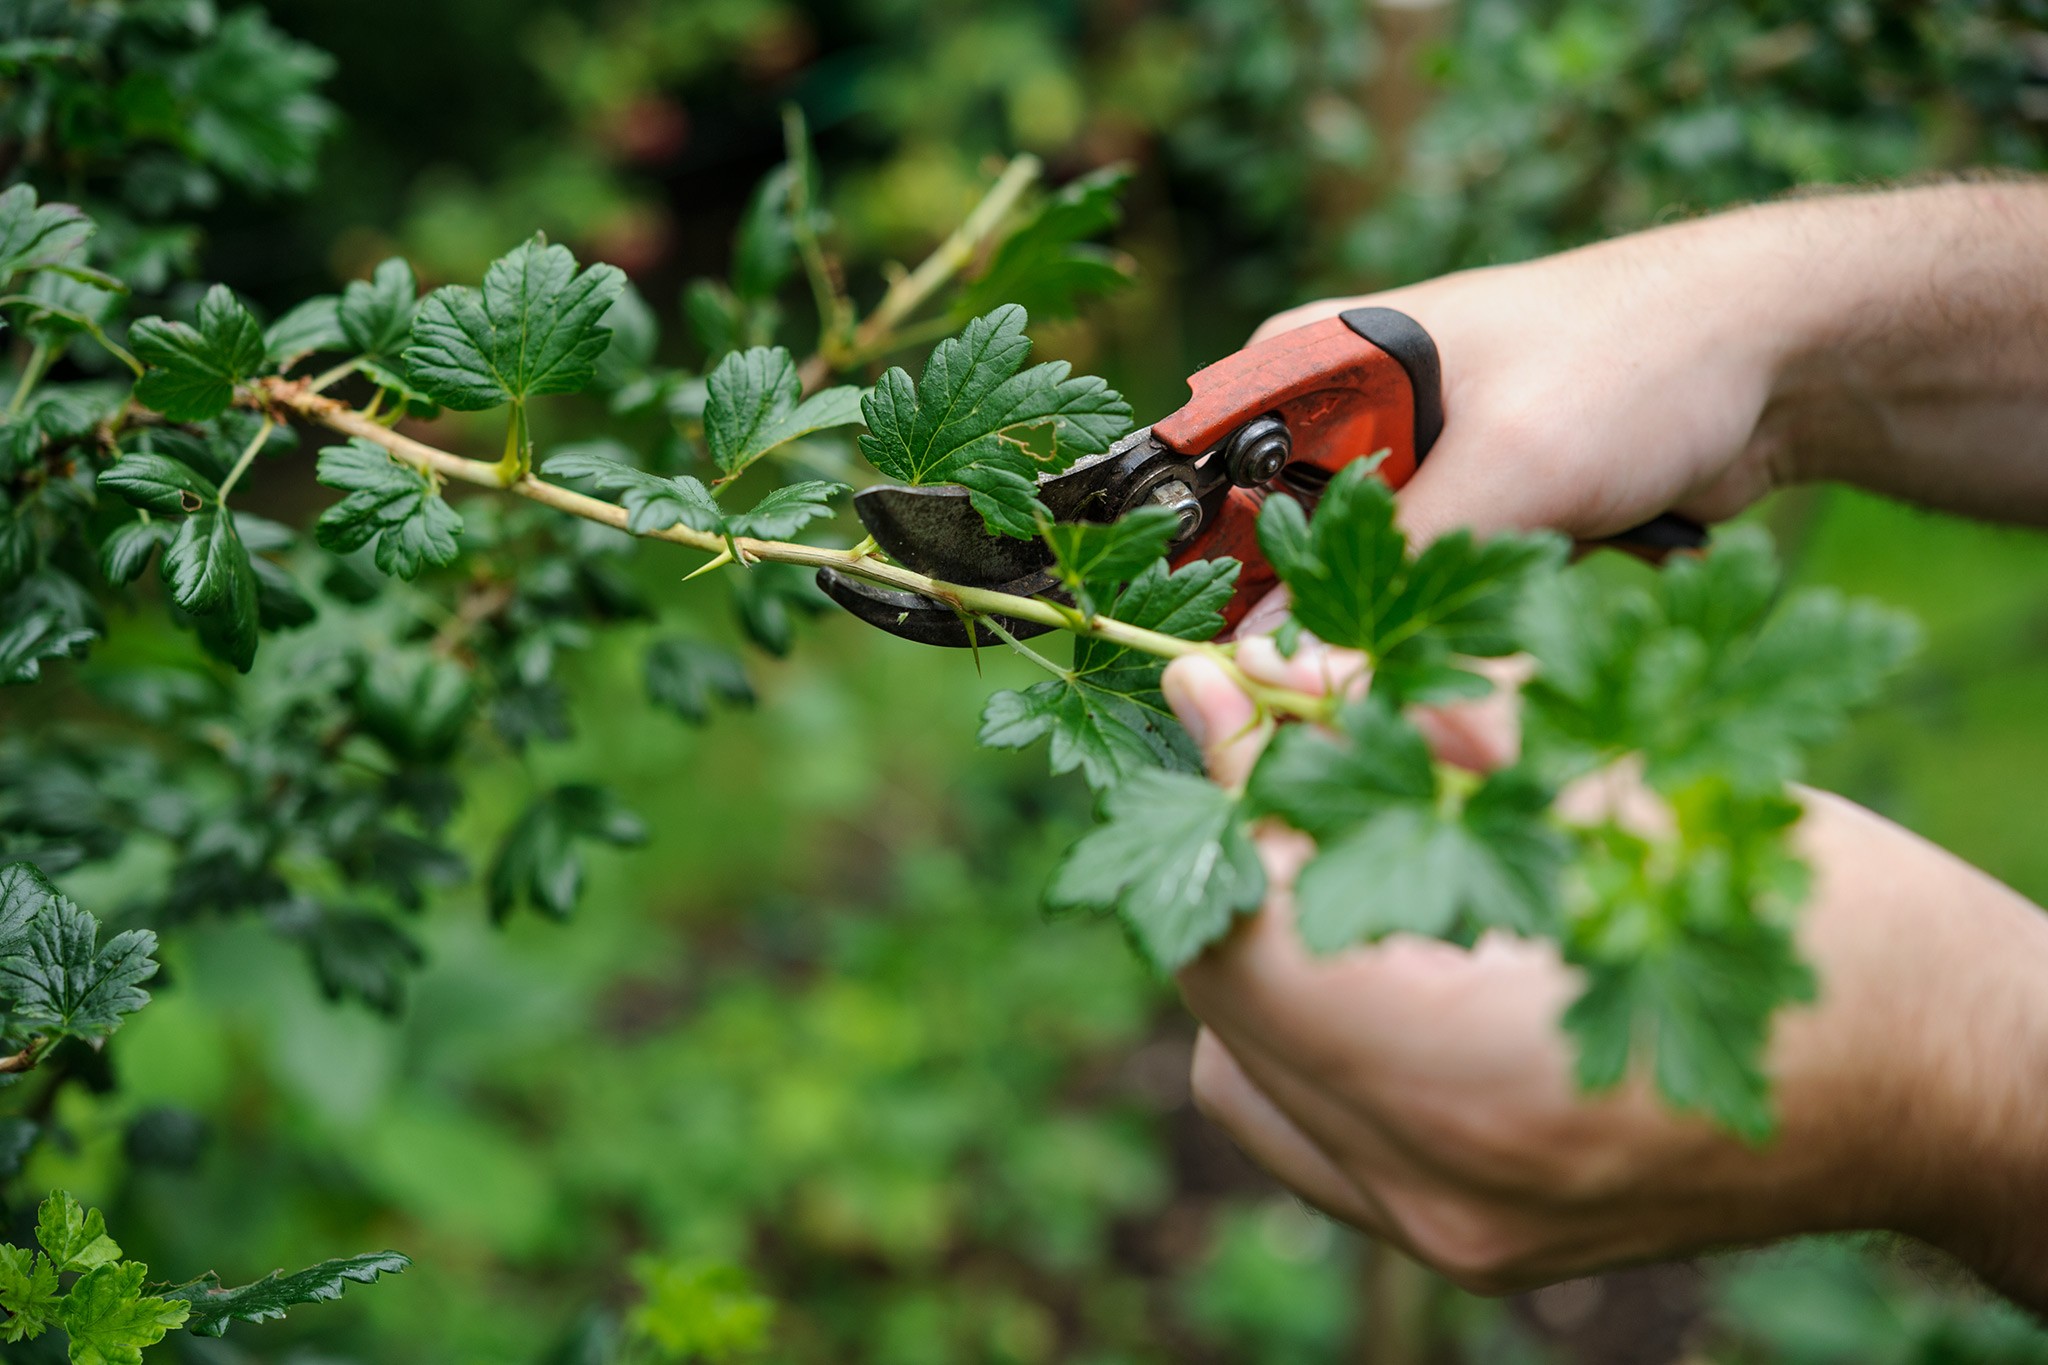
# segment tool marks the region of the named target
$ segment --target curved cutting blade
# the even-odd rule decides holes
[[[1048,568],[1051,555],[1042,542],[990,534],[964,488],[954,485],[924,487],[882,483],[855,494],[854,509],[880,549],[899,564],[940,580],[996,588]],[[1066,471],[1039,481],[1038,495],[1057,521],[1112,519],[1124,506],[1123,492],[1157,460],[1185,461],[1143,428],[1128,435],[1101,455],[1084,458]]]
[[[821,590],[856,617],[891,634],[918,643],[947,647],[999,644],[1001,638],[981,624],[975,627],[973,640],[963,617],[947,605],[917,594],[886,588],[825,567],[818,570],[817,583]],[[1012,636],[1021,639],[1049,632],[1053,627],[1000,615],[996,619]],[[1022,596],[1046,589],[1051,581],[1041,574],[1035,579],[1016,585]]]

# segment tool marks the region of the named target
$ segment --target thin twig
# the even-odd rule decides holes
[[[219,487],[217,502],[225,508],[227,497],[267,440],[275,426],[275,419],[266,413],[258,431],[244,449]]]
[[[1228,646],[1178,638],[1047,600],[939,580],[881,560],[866,552],[747,537],[728,539],[678,524],[640,534],[716,555],[737,551],[741,558],[836,570],[877,584],[911,592],[978,618],[998,614],[1098,639],[1166,659],[1199,654],[1215,660],[1255,701],[1277,713],[1317,720],[1328,718],[1332,700],[1261,683],[1241,673]],[[506,484],[497,463],[457,456],[385,428],[342,403],[308,391],[306,382],[272,378],[257,381],[255,396],[270,407],[290,411],[339,433],[379,445],[396,457],[424,471],[489,488],[500,488],[563,512],[631,533],[625,508],[527,475]]]

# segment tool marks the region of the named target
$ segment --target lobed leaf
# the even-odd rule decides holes
[[[829,388],[800,401],[801,387],[797,368],[787,349],[756,348],[727,355],[708,377],[703,420],[704,437],[714,462],[727,475],[739,472],[766,453],[790,441],[819,430],[861,423],[861,391],[852,385]]]
[[[118,1261],[122,1250],[106,1232],[103,1215],[98,1209],[87,1210],[67,1191],[55,1191],[44,1199],[38,1209],[36,1236],[56,1273],[80,1272]]]
[[[371,544],[376,565],[383,572],[410,581],[426,566],[445,566],[456,559],[463,518],[444,500],[434,479],[424,471],[398,460],[382,447],[357,437],[345,445],[322,449],[316,473],[319,483],[346,491],[348,496],[322,513],[315,526],[315,538],[324,548],[346,553]]]
[[[537,797],[505,835],[488,875],[488,899],[493,916],[501,921],[523,902],[555,919],[567,919],[581,895],[584,870],[580,841],[595,840],[619,846],[637,845],[647,837],[646,825],[604,788],[585,784],[567,784]]]
[[[200,301],[195,326],[154,317],[140,319],[130,329],[129,344],[136,357],[150,367],[135,385],[135,399],[173,422],[201,421],[221,414],[231,404],[236,383],[262,372],[267,362],[265,339],[254,317],[225,285],[215,284]]]
[[[1054,555],[1053,572],[1085,614],[1095,615],[1097,595],[1129,581],[1144,569],[1165,556],[1178,528],[1178,517],[1162,506],[1146,505],[1131,510],[1113,523],[1073,522],[1043,524],[1040,534]]]
[[[1121,396],[1094,377],[1073,377],[1065,361],[1021,368],[1031,346],[1024,333],[1026,310],[1007,304],[969,323],[961,334],[935,346],[917,382],[901,367],[892,367],[860,403],[869,430],[858,439],[863,455],[886,476],[906,484],[961,483],[992,532],[1030,539],[1051,517],[1036,496],[1036,478],[1065,470],[1079,457],[1104,451],[1129,428],[1131,412]],[[1051,433],[1051,449],[1041,457],[1022,440],[1023,433],[1035,429]]]
[[[396,256],[378,263],[369,280],[352,280],[344,288],[337,306],[337,324],[343,341],[361,355],[395,358],[401,355],[410,339],[417,306],[417,283],[410,263]]]
[[[12,1000],[11,1015],[18,1023],[42,1033],[96,1039],[118,1030],[125,1016],[146,1005],[150,997],[139,985],[156,974],[157,964],[150,956],[157,944],[153,931],[128,930],[114,936],[103,948],[97,945],[99,925],[93,917],[60,896],[48,911],[33,919],[27,938],[18,951],[0,960],[0,994]]]
[[[1235,915],[1257,909],[1266,888],[1264,872],[1243,823],[1238,798],[1194,774],[1145,769],[1108,791],[1103,803],[1107,821],[1080,839],[1058,867],[1047,898],[1054,907],[1115,909],[1149,959],[1162,970],[1177,970],[1227,931]]]
[[[147,1266],[133,1261],[96,1266],[80,1277],[61,1301],[60,1321],[68,1336],[71,1365],[141,1365],[141,1349],[161,1341],[167,1331],[187,1321],[188,1305],[143,1293]]]
[[[0,1338],[12,1344],[33,1338],[55,1325],[59,1308],[58,1275],[48,1258],[9,1244],[0,1244],[0,1305],[9,1315],[4,1324],[0,1324]]]
[[[462,412],[489,409],[538,395],[578,392],[592,381],[596,360],[611,338],[600,320],[624,286],[625,276],[615,267],[599,263],[579,272],[572,253],[538,235],[488,266],[481,289],[448,285],[431,292],[417,310],[404,360],[412,384],[437,402]]]
[[[322,295],[306,300],[286,312],[265,329],[263,336],[267,363],[272,369],[285,370],[310,354],[340,349],[346,342],[338,313],[338,301],[333,295]]]
[[[751,707],[756,699],[740,659],[729,651],[702,641],[670,636],[650,643],[645,656],[644,675],[648,698],[695,726],[707,722],[714,699],[733,705]]]
[[[238,535],[235,519],[224,509],[213,507],[185,519],[161,562],[163,577],[178,607],[194,615],[204,645],[241,671],[247,672],[253,662],[258,636],[258,585],[250,554]]]
[[[0,193],[0,284],[16,274],[41,269],[64,262],[95,232],[95,224],[79,207],[66,203],[39,204],[36,190],[28,184],[17,184]]]
[[[1084,297],[1109,293],[1131,283],[1132,271],[1128,256],[1087,241],[1115,227],[1123,217],[1119,201],[1133,174],[1129,165],[1119,164],[1098,169],[1072,181],[1044,199],[1024,221],[1000,242],[983,270],[958,294],[952,311],[962,321],[1007,302],[1018,304],[1040,317],[1072,317]]]

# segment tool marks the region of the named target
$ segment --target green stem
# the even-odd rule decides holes
[[[230,493],[266,441],[276,423],[272,417],[266,414],[257,432],[241,453],[219,488],[218,503],[224,508]]]
[[[992,617],[980,618],[980,622],[1007,644],[1014,651],[1060,679],[1069,679],[1073,676],[1071,670],[1062,667],[1026,645]]]
[[[308,385],[308,392],[318,394],[356,371],[365,357],[357,356],[336,365],[312,378]]]
[[[138,378],[144,373],[144,367],[134,355],[110,339],[98,323],[85,314],[27,295],[15,294],[0,297],[0,307],[24,304],[30,305],[40,314],[64,318],[88,332],[100,345],[124,364]]]
[[[915,593],[973,616],[999,615],[1042,624],[1167,659],[1199,654],[1212,659],[1263,708],[1272,713],[1320,721],[1332,715],[1340,699],[1275,687],[1250,678],[1234,663],[1231,646],[1183,639],[1051,601],[939,580],[881,560],[869,552],[742,537],[732,541],[678,524],[645,535],[717,556],[738,551],[748,559],[833,569],[877,584]],[[627,514],[621,506],[523,474],[507,482],[502,464],[462,457],[386,429],[359,412],[279,379],[260,380],[250,402],[290,410],[333,431],[377,444],[405,462],[442,477],[505,490],[563,512],[627,531]]]
[[[821,353],[835,351],[853,329],[853,305],[840,288],[815,229],[814,207],[810,202],[812,175],[809,141],[801,110],[793,104],[783,107],[786,159],[792,170],[789,197],[791,230],[813,294],[819,320]]]
[[[51,357],[51,350],[47,341],[38,338],[34,343],[25,363],[18,383],[9,402],[7,410],[10,415],[17,414],[22,410],[28,397],[38,382]]]

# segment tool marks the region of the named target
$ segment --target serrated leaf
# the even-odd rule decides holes
[[[371,544],[378,569],[405,580],[414,579],[425,565],[444,566],[456,559],[463,518],[449,506],[428,474],[393,457],[381,446],[353,437],[347,445],[323,448],[316,471],[319,483],[346,491],[348,496],[322,513],[315,527],[315,539],[325,548],[346,553]]]
[[[0,1329],[0,1338],[12,1344],[34,1338],[56,1323],[59,1304],[57,1272],[46,1257],[8,1244],[0,1244],[0,1308],[5,1308],[9,1316]]]
[[[218,501],[218,490],[214,482],[184,462],[171,456],[149,453],[124,453],[120,459],[97,476],[99,487],[112,490],[133,505],[154,512],[175,515],[195,513]]]
[[[103,573],[111,585],[119,587],[133,582],[145,571],[154,552],[171,544],[178,528],[173,524],[159,521],[147,522],[136,521],[123,524],[110,533],[101,546],[100,561]]]
[[[488,267],[481,289],[449,285],[433,291],[420,305],[404,357],[409,377],[418,389],[449,408],[465,411],[484,410],[538,395],[576,392],[592,380],[596,359],[611,339],[600,321],[626,281],[617,268],[599,263],[579,272],[571,252],[537,235]]]
[[[93,221],[77,206],[66,203],[39,204],[34,187],[18,183],[0,194],[0,282],[22,272],[62,263],[96,230]]]
[[[395,1016],[403,1008],[408,980],[425,960],[425,953],[403,929],[384,916],[365,912],[321,910],[309,925],[301,931],[314,972],[324,995],[330,1000],[354,999],[383,1014]]]
[[[646,840],[646,825],[604,788],[585,784],[570,784],[553,789],[533,801],[501,842],[487,879],[491,914],[501,921],[523,902],[556,919],[569,918],[581,893],[584,871],[580,841],[593,840],[626,847]]]
[[[247,672],[253,661],[258,635],[258,586],[248,550],[241,541],[233,517],[217,507],[200,512],[182,522],[162,562],[162,575],[177,606],[195,616],[204,645],[241,671]]]
[[[305,189],[312,179],[319,144],[338,121],[335,108],[315,92],[334,69],[334,58],[314,46],[296,41],[272,24],[261,8],[243,8],[221,15],[205,42],[178,64],[177,79],[192,103],[180,134],[196,155],[240,183],[258,191]]]
[[[29,926],[36,917],[51,910],[61,895],[36,866],[26,861],[16,861],[0,866],[0,959],[24,951],[28,941]]]
[[[1113,523],[1071,522],[1048,524],[1040,532],[1054,556],[1053,574],[1067,587],[1084,614],[1097,614],[1097,596],[1115,589],[1164,557],[1180,524],[1175,513],[1155,504],[1136,507]]]
[[[348,1283],[373,1284],[380,1274],[399,1274],[412,1266],[409,1257],[390,1251],[329,1260],[290,1274],[279,1271],[251,1284],[224,1288],[213,1272],[165,1291],[162,1297],[187,1304],[191,1313],[184,1326],[195,1335],[221,1337],[233,1320],[256,1323],[283,1318],[291,1307],[339,1299]]]
[[[103,948],[97,945],[99,925],[93,917],[60,896],[48,911],[36,917],[19,952],[0,960],[0,996],[12,1001],[10,1012],[18,1024],[48,1034],[97,1039],[118,1030],[125,1016],[144,1006],[150,997],[139,985],[157,973],[157,964],[150,956],[157,944],[154,932],[130,929],[114,936]]]
[[[1020,748],[1049,736],[1049,763],[1056,774],[1079,769],[1092,787],[1107,788],[1146,768],[1199,771],[1200,755],[1159,691],[1165,660],[1088,637],[1076,639],[1071,673],[1020,692],[996,692],[984,709],[979,742],[987,747]],[[1186,639],[1209,639],[1223,628],[1222,610],[1233,590],[1239,566],[1230,559],[1198,561],[1171,572],[1156,558],[1111,605],[1106,615],[1124,623]]]
[[[833,515],[831,500],[850,490],[847,484],[825,481],[804,481],[778,487],[767,494],[748,512],[726,516],[725,523],[728,534],[766,540],[788,539],[812,521]]]
[[[54,1191],[38,1206],[37,1239],[57,1273],[85,1271],[117,1261],[122,1253],[117,1243],[107,1234],[103,1216],[98,1209],[87,1210],[67,1191]]]
[[[1565,957],[1582,972],[1586,987],[1562,1021],[1579,1043],[1578,1080],[1588,1089],[1610,1088],[1640,1064],[1672,1105],[1701,1112],[1753,1142],[1769,1136],[1774,1120],[1763,1062],[1775,1013],[1783,1005],[1815,998],[1814,975],[1798,955],[1791,913],[1805,895],[1807,874],[1784,840],[1800,809],[1782,795],[1744,796],[1718,781],[1691,786],[1675,799],[1680,847],[1663,849],[1610,825],[1584,832],[1579,897],[1565,942]]]
[[[406,259],[394,257],[378,263],[368,281],[352,280],[344,287],[337,308],[337,323],[343,340],[358,353],[380,357],[399,357],[410,340],[417,303],[417,285],[412,268]]]
[[[1102,452],[1129,429],[1131,413],[1121,396],[1094,377],[1073,377],[1065,361],[1022,368],[1029,349],[1025,310],[1008,304],[968,324],[961,334],[935,346],[917,383],[901,367],[892,367],[861,401],[868,429],[858,440],[864,456],[881,472],[905,484],[961,483],[992,532],[1026,538],[1036,535],[1038,524],[1052,520],[1036,497],[1036,478],[1064,470],[1081,456]],[[1051,431],[1050,449],[1040,456],[1021,437],[1033,429]]]
[[[1119,200],[1133,173],[1128,165],[1113,165],[1079,177],[1044,199],[1029,217],[999,243],[982,272],[961,291],[952,307],[955,316],[964,320],[1006,302],[1018,303],[1037,317],[1072,317],[1085,297],[1112,292],[1130,283],[1133,274],[1127,256],[1087,241],[1115,227],[1122,218]]]
[[[1518,648],[1513,622],[1523,589],[1532,577],[1562,561],[1564,540],[1551,534],[1500,534],[1482,542],[1463,529],[1443,536],[1411,558],[1404,535],[1395,524],[1393,492],[1371,474],[1368,461],[1354,461],[1333,479],[1310,520],[1291,496],[1274,496],[1264,503],[1258,525],[1259,544],[1290,592],[1293,619],[1327,643],[1366,652],[1374,666],[1374,687],[1384,696],[1410,700],[1441,699],[1477,691],[1454,661],[1457,656],[1500,656]]]
[[[1555,932],[1564,844],[1545,819],[1553,793],[1520,768],[1493,772],[1463,794],[1447,794],[1420,731],[1376,696],[1345,708],[1334,735],[1304,727],[1285,728],[1269,745],[1247,784],[1245,806],[1254,815],[1276,815],[1316,838],[1320,849],[1298,877],[1295,894],[1297,924],[1305,942],[1316,952],[1332,952],[1401,931],[1468,942],[1489,927],[1524,933]]]
[[[1640,752],[1651,784],[1669,792],[1711,773],[1748,790],[1767,792],[1798,775],[1804,751],[1838,733],[1849,713],[1871,699],[1914,649],[1918,634],[1909,620],[1874,603],[1847,600],[1829,589],[1810,589],[1775,606],[1779,574],[1766,537],[1752,528],[1734,528],[1704,558],[1672,563],[1649,588],[1604,587],[1577,568],[1534,585],[1524,603],[1520,630],[1538,664],[1537,678],[1525,689],[1525,725],[1531,749],[1565,771],[1587,768],[1622,753]]]
[[[187,1304],[143,1294],[143,1281],[148,1268],[138,1261],[98,1266],[82,1275],[62,1300],[60,1319],[69,1339],[71,1365],[141,1365],[141,1349],[161,1341],[166,1332],[185,1323],[189,1310]]]
[[[0,684],[32,683],[40,678],[41,663],[49,659],[82,657],[87,646],[98,637],[99,631],[67,622],[61,614],[50,611],[37,611],[18,615],[0,625]]]
[[[695,726],[707,722],[714,699],[731,705],[751,707],[756,699],[740,659],[730,651],[703,641],[672,637],[651,642],[645,655],[644,676],[648,698]]]
[[[310,354],[341,349],[346,340],[338,317],[338,299],[331,294],[305,300],[274,321],[264,332],[264,343],[268,365],[284,371]]]
[[[218,415],[231,404],[235,383],[261,373],[266,363],[265,341],[255,318],[225,285],[214,285],[201,300],[195,326],[154,317],[141,319],[130,328],[129,341],[135,356],[150,367],[135,386],[135,399],[173,422],[201,421]]]
[[[704,438],[716,465],[727,474],[737,473],[771,450],[814,431],[861,423],[861,391],[852,385],[829,388],[802,400],[797,366],[787,350],[777,347],[752,349],[727,355],[708,377],[703,422]]]
[[[1047,896],[1056,907],[1115,909],[1152,962],[1163,970],[1176,970],[1225,933],[1236,915],[1257,909],[1267,884],[1258,856],[1243,826],[1239,803],[1232,794],[1193,774],[1146,769],[1109,791],[1103,802],[1107,821],[1080,839],[1059,866]]]

